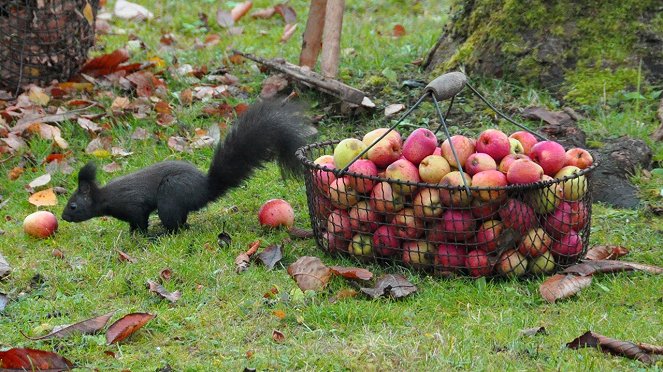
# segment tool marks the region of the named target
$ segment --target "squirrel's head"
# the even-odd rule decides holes
[[[69,199],[62,214],[62,218],[66,221],[71,222],[81,222],[92,218],[98,216],[97,211],[98,206],[97,202],[99,189],[96,180],[96,168],[95,163],[89,162],[79,171],[78,178],[78,187],[75,193]]]

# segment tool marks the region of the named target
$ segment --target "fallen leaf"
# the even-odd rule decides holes
[[[137,263],[137,260],[126,253],[120,250],[116,250],[118,253],[119,257],[118,257],[121,262]]]
[[[139,127],[140,128],[136,128],[133,134],[131,135],[131,139],[138,140],[144,140],[148,138],[149,136],[149,134],[145,128]]]
[[[187,88],[180,92],[179,98],[182,105],[187,106],[191,105],[193,98],[193,92],[191,89]]]
[[[31,181],[28,185],[29,187],[34,189],[43,186],[47,184],[51,181],[51,175],[47,173],[45,174],[40,176]]]
[[[117,157],[125,157],[129,156],[133,154],[133,152],[126,151],[126,150],[120,147],[114,147],[111,147],[111,155]]]
[[[156,94],[158,89],[165,89],[165,84],[162,80],[158,78],[152,73],[148,71],[138,71],[127,76],[126,79],[133,83],[136,89],[136,95],[139,97],[151,97]]]
[[[403,104],[390,104],[385,108],[384,113],[385,117],[391,117],[405,109],[405,105]]]
[[[284,342],[285,341],[285,337],[283,333],[277,330],[274,330],[272,336],[273,340],[278,343]]]
[[[87,20],[89,25],[93,28],[95,21],[94,22],[94,17],[93,10],[91,4],[87,1],[86,0],[86,4],[83,10],[83,14],[85,19]]]
[[[114,161],[110,163],[103,166],[102,169],[104,172],[111,173],[119,171],[123,167],[120,167],[122,166]]]
[[[585,260],[614,260],[626,255],[630,252],[626,247],[611,245],[597,245],[589,249],[585,256]]]
[[[8,178],[13,181],[14,180],[18,179],[24,172],[24,168],[19,167],[15,167],[11,169],[8,174]]]
[[[550,125],[559,125],[561,122],[566,121],[571,119],[570,115],[562,111],[557,112],[553,112],[545,108],[541,107],[528,107],[522,111],[522,116],[528,119],[539,120],[544,122]]]
[[[185,138],[178,136],[171,136],[168,140],[168,147],[178,152],[185,152],[189,151],[189,147]]]
[[[164,101],[160,101],[155,104],[155,110],[157,113],[168,114],[172,113],[172,110],[168,102]]]
[[[43,89],[39,87],[35,86],[31,86],[27,94],[28,94],[28,98],[34,103],[41,106],[46,106],[50,100],[50,97],[46,94],[45,94]]]
[[[382,296],[390,296],[396,299],[402,298],[417,291],[417,287],[411,283],[404,277],[398,274],[387,274],[378,280],[373,288],[360,288],[360,291],[375,299]]]
[[[357,296],[359,292],[357,290],[349,288],[345,288],[340,290],[337,294],[329,298],[329,302],[331,303],[335,303],[336,301],[341,300],[348,298],[353,298]]]
[[[272,270],[276,264],[282,259],[283,253],[282,246],[273,244],[266,248],[262,252],[257,255],[257,258],[266,266],[268,270]]]
[[[0,279],[4,278],[4,277],[8,276],[12,269],[2,254],[1,252],[0,254]]]
[[[314,238],[314,234],[312,230],[308,229],[304,229],[294,226],[293,226],[288,229],[288,232],[290,236],[302,239],[309,239]]]
[[[547,334],[545,327],[541,326],[537,327],[535,327],[521,330],[520,333],[525,336],[533,336],[541,334],[543,335]]]
[[[247,2],[240,3],[236,5],[235,6],[231,11],[230,13],[232,18],[234,22],[236,22],[241,18],[251,9],[253,5],[252,1],[245,1]]]
[[[153,13],[146,8],[140,5],[123,0],[118,0],[115,4],[114,11],[114,15],[120,19],[140,21],[153,18]]]
[[[165,289],[162,285],[150,280],[147,281],[149,291],[157,294],[163,298],[173,303],[177,302],[181,297],[181,292],[178,290],[174,292],[170,292]]]
[[[44,370],[52,371],[71,370],[74,366],[69,360],[57,354],[51,352],[27,348],[13,348],[6,351],[0,351],[0,365],[3,370],[9,370],[30,371],[37,370],[46,371]]]
[[[663,346],[649,344],[647,343],[638,343],[637,345],[643,350],[651,354],[662,355],[663,355]]]
[[[115,312],[114,310],[106,314],[63,327],[46,335],[38,337],[29,337],[22,333],[24,337],[34,341],[52,338],[64,338],[74,333],[93,334],[97,332],[104,327]]]
[[[68,147],[68,143],[61,137],[61,132],[59,128],[51,125],[41,123],[37,123],[30,127],[31,129],[44,139],[49,140],[53,140],[60,148],[65,149]]]
[[[249,249],[245,252],[240,253],[235,260],[235,269],[236,273],[240,273],[247,270],[250,262],[250,257],[257,252],[257,250],[261,244],[261,240],[257,240],[250,244]]]
[[[92,59],[86,62],[79,72],[92,77],[98,77],[108,75],[118,70],[118,66],[128,60],[130,56],[127,50],[123,49],[119,49],[110,53]]]
[[[311,290],[321,290],[326,286],[331,276],[331,271],[319,258],[310,256],[303,256],[288,267],[287,272],[296,282],[298,286],[302,291]]]
[[[336,275],[342,276],[347,279],[369,280],[373,278],[373,273],[366,269],[362,268],[351,267],[331,266],[330,268],[332,272]]]
[[[612,273],[626,271],[644,271],[653,274],[663,274],[663,268],[651,265],[623,261],[607,260],[587,260],[569,267],[564,270],[563,273],[568,273],[577,274],[583,276],[589,276],[598,273]]]
[[[654,362],[654,358],[645,350],[644,350],[636,344],[631,342],[618,340],[589,331],[588,331],[567,344],[566,347],[573,349],[578,349],[582,347],[589,347],[598,348],[604,352],[637,360],[646,364],[651,364]]]
[[[288,86],[288,81],[284,74],[276,74],[270,76],[264,80],[260,96],[265,99],[274,97],[277,93],[284,89]]]
[[[64,259],[65,257],[64,251],[63,253],[61,249],[55,248],[52,252],[52,256],[59,259]]]
[[[286,24],[293,24],[297,22],[297,17],[294,8],[286,3],[281,3],[283,4],[278,4],[274,6],[274,11],[278,14],[282,16]]]
[[[572,296],[591,284],[592,280],[592,276],[578,276],[570,274],[557,274],[547,279],[540,285],[539,290],[543,298],[549,303],[553,303],[557,300],[566,298]]]
[[[77,117],[77,122],[80,127],[92,133],[95,133],[100,132],[102,128],[92,121],[91,120],[80,117],[78,119]]]
[[[287,41],[293,36],[298,24],[294,23],[296,24],[286,24],[284,27],[284,31],[279,41],[283,43]]]
[[[170,280],[172,276],[172,270],[168,268],[166,268],[161,270],[159,275],[162,280]]]
[[[252,18],[265,19],[271,18],[276,12],[275,8],[273,7],[268,7],[270,8],[266,8],[254,11],[251,15]]]
[[[282,320],[283,319],[286,317],[286,313],[282,310],[278,309],[271,312],[278,318]]]
[[[131,101],[126,97],[116,97],[113,101],[111,105],[111,111],[117,112],[126,110],[130,107],[131,103]]]
[[[86,147],[85,153],[94,155],[97,157],[106,157],[110,155],[110,151],[112,139],[109,137],[97,137],[90,141]]]
[[[9,301],[9,300],[5,293],[0,292],[0,313],[4,311],[5,308]]]
[[[393,32],[392,30],[393,36],[398,38],[404,36],[406,33],[406,31],[403,25],[399,24],[398,24],[393,27]]]
[[[53,206],[57,205],[57,197],[53,189],[54,188],[50,188],[45,190],[40,191],[33,194],[27,200],[32,204],[36,206]]]
[[[106,333],[106,339],[108,344],[111,344],[119,342],[130,336],[156,316],[148,313],[132,313],[126,315],[115,322],[109,327]]]
[[[219,8],[217,11],[216,16],[216,20],[218,25],[223,28],[228,28],[233,26],[234,25],[234,21],[232,16],[231,13]]]

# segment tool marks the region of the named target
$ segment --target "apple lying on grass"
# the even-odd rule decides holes
[[[258,214],[259,221],[262,226],[273,227],[285,226],[286,227],[293,227],[295,218],[293,207],[288,202],[282,199],[271,199],[264,203],[259,209]]]
[[[56,217],[53,213],[46,211],[37,211],[25,217],[23,224],[23,228],[25,233],[33,237],[40,238],[45,238],[50,236],[55,233],[58,227],[58,222]]]

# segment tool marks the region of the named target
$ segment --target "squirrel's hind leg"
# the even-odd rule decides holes
[[[164,200],[162,199],[158,201],[158,215],[165,229],[171,232],[178,230],[185,226],[189,211],[183,208],[171,199]]]

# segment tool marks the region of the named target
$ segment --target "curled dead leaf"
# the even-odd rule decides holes
[[[137,260],[126,253],[120,250],[117,250],[119,257],[118,257],[120,261],[126,262],[133,263],[137,262]]]
[[[389,296],[396,299],[402,298],[411,294],[417,291],[417,287],[411,283],[404,277],[398,274],[386,274],[378,280],[373,288],[360,288],[361,292],[362,292],[374,299],[383,296]]]
[[[324,288],[327,284],[331,276],[331,271],[319,258],[310,256],[303,256],[289,266],[287,270],[289,275],[295,280],[298,286],[302,291],[311,290],[319,290]]]
[[[103,315],[89,319],[67,326],[61,327],[56,331],[54,331],[46,335],[38,337],[29,337],[21,332],[23,336],[31,340],[42,340],[52,338],[63,338],[78,332],[85,334],[92,334],[97,332],[104,327],[115,312],[115,310]]]
[[[106,339],[108,344],[111,344],[119,342],[130,336],[154,318],[156,317],[156,315],[145,313],[130,313],[119,319],[110,326],[109,327],[106,333]]]
[[[373,273],[366,269],[362,268],[351,267],[331,266],[330,268],[332,272],[336,275],[338,275],[348,279],[369,280],[373,278]]]
[[[170,292],[165,289],[162,285],[150,280],[147,281],[149,291],[157,294],[163,298],[173,303],[177,302],[181,297],[181,292],[178,290],[174,292]]]
[[[54,371],[71,370],[74,366],[69,360],[55,353],[41,350],[26,348],[13,348],[6,351],[0,351],[0,366],[3,370],[30,371],[34,370],[49,371]]]
[[[288,231],[289,235],[296,238],[305,239],[309,239],[314,238],[314,234],[312,230],[308,229],[305,229],[294,226],[293,226],[288,229]]]
[[[655,266],[631,262],[610,260],[587,260],[577,264],[573,265],[565,269],[563,272],[587,276],[593,275],[597,273],[612,273],[626,271],[644,271],[653,274],[663,274],[663,268]]]
[[[577,293],[582,289],[590,285],[592,281],[592,276],[578,276],[571,274],[557,274],[547,279],[540,285],[539,290],[543,298],[548,302],[553,303],[557,300],[567,298]]]
[[[282,259],[283,255],[283,250],[281,245],[272,244],[263,251],[257,255],[257,258],[266,266],[268,270],[272,270],[277,263]]]
[[[625,247],[613,245],[598,245],[591,247],[585,256],[585,260],[614,260],[626,255],[629,253],[629,250]]]
[[[569,348],[576,349],[583,347],[588,347],[599,348],[601,351],[615,355],[622,356],[639,361],[646,364],[652,364],[654,359],[650,352],[642,348],[637,344],[627,341],[623,341],[604,336],[587,330],[587,332],[565,345]]]

